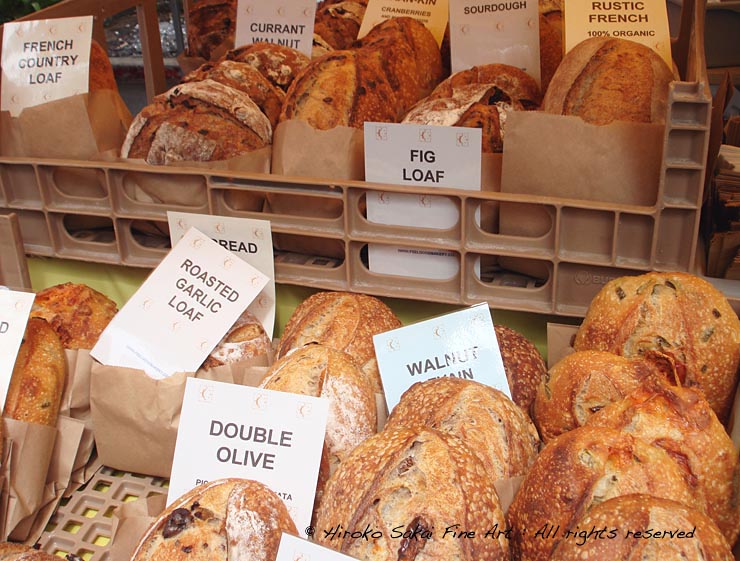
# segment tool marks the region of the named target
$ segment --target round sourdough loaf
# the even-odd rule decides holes
[[[615,279],[605,284],[592,301],[574,340],[575,350],[604,350],[632,358],[642,356],[655,360],[672,363],[682,385],[699,387],[722,422],[727,422],[737,382],[740,363],[740,320],[722,293],[705,280],[687,273],[652,273]]]
[[[546,374],[539,385],[532,409],[533,419],[544,442],[548,442],[563,433],[584,425],[592,415],[609,404],[622,399],[648,378],[661,376],[660,370],[651,362],[640,358],[630,359],[604,351],[578,351],[565,357],[555,364]]]
[[[378,370],[373,341],[374,335],[400,327],[401,322],[387,305],[380,300],[368,295],[345,292],[329,292],[316,292],[297,306],[286,325],[278,349],[278,358],[285,356],[291,350],[312,343],[318,343],[348,353],[360,368],[375,393],[382,393],[382,384]]]
[[[57,334],[65,349],[92,349],[103,331],[118,311],[117,304],[100,292],[86,285],[77,283],[64,283],[43,289],[36,294],[30,316],[45,319]]]
[[[424,426],[442,431],[458,438],[481,460],[489,477],[495,481],[525,474],[539,451],[540,440],[534,425],[525,412],[500,391],[475,381],[449,377],[442,377],[413,384],[403,395],[389,417],[385,428]]]
[[[248,95],[210,79],[181,84],[158,96],[134,118],[123,144],[120,155],[124,158],[144,158],[148,163],[159,165],[182,161],[212,161],[229,159],[268,146],[272,140],[272,128],[269,120]]]
[[[175,500],[155,521],[144,535],[133,554],[132,561],[171,561],[187,559],[191,561],[233,561],[256,560],[270,561],[275,558],[282,533],[297,535],[297,531],[284,503],[274,492],[264,485],[255,481],[231,478],[218,480],[202,484]]]
[[[507,513],[508,522],[512,529],[510,545],[512,553],[512,561],[546,561],[568,530],[574,530],[579,521],[590,508],[610,498],[631,493],[642,493],[675,500],[692,507],[705,511],[705,501],[701,493],[686,482],[683,471],[667,452],[625,432],[609,428],[584,426],[564,434],[545,445],[522,482]]]
[[[276,126],[285,96],[284,92],[269,81],[256,69],[252,66],[242,62],[225,60],[213,63],[206,63],[183,78],[182,83],[199,81],[210,79],[243,92],[247,94],[269,119],[272,126]]]
[[[238,61],[251,65],[276,87],[286,91],[299,72],[310,62],[310,58],[301,52],[286,46],[263,42],[257,42],[231,50],[224,55],[221,59]]]
[[[351,47],[357,37],[366,8],[365,4],[355,1],[343,1],[317,7],[315,17],[314,33],[323,39],[333,50],[343,50]]]
[[[227,364],[234,363],[267,354],[271,351],[272,345],[271,339],[260,322],[252,313],[247,310],[243,313],[211,352],[204,362],[203,367],[208,369]]]
[[[649,123],[664,123],[666,114],[669,84],[674,78],[673,71],[653,49],[639,43],[623,39],[607,37],[594,37],[579,43],[564,56],[550,82],[542,104],[543,112],[563,115],[575,115],[592,124],[603,125],[616,120]]]
[[[684,476],[689,485],[699,487],[706,498],[708,515],[713,519],[730,545],[734,544],[740,531],[740,504],[737,485],[739,476],[738,453],[730,437],[701,393],[690,388],[677,387],[655,382],[638,388],[621,400],[609,405],[589,418],[585,426],[604,427],[622,430],[666,451],[684,471]]]
[[[236,0],[198,0],[189,3],[187,27],[188,54],[193,57],[199,57],[207,60],[211,59],[213,51],[222,45],[228,48],[233,47],[236,26],[237,4]]]
[[[479,459],[459,440],[449,435],[432,429],[399,427],[382,431],[357,447],[329,480],[318,510],[316,540],[319,544],[364,561],[406,560],[425,559],[439,561],[455,559],[461,561],[508,560],[508,542],[504,534],[505,520],[493,483]],[[476,532],[462,537],[454,532]],[[361,537],[365,531],[370,539]]]
[[[0,542],[0,560],[5,561],[59,561],[60,557],[36,549],[28,545],[12,542]],[[76,557],[68,557],[69,561],[80,558]]]
[[[710,518],[700,512],[672,500],[640,494],[631,494],[614,498],[597,505],[577,522],[580,533],[560,541],[549,561],[600,561],[609,560],[632,561],[657,561],[670,560],[693,561],[731,561],[736,558],[719,530]],[[597,530],[589,535],[592,529]]]
[[[513,401],[531,417],[531,407],[536,395],[537,389],[547,370],[544,360],[534,344],[523,335],[515,330],[504,325],[495,325],[494,328]]]

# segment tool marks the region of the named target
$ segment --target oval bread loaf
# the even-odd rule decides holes
[[[350,48],[356,39],[364,16],[366,6],[362,2],[350,1],[343,1],[316,7],[314,33],[321,37],[333,50],[342,50]]]
[[[299,72],[310,62],[310,58],[301,52],[291,48],[273,43],[257,42],[228,51],[221,59],[242,62],[251,65],[276,87],[286,91]]]
[[[214,51],[219,47],[229,48],[233,46],[236,27],[237,4],[236,0],[199,0],[188,3],[189,8],[187,22],[187,31],[188,51],[190,56],[210,60]]]
[[[259,320],[250,312],[246,310],[231,327],[204,361],[203,368],[209,369],[226,364],[234,363],[270,353],[272,346],[271,340]]]
[[[513,401],[531,417],[531,407],[536,395],[538,386],[546,374],[547,369],[544,361],[536,346],[523,335],[510,327],[494,324],[494,328]]]

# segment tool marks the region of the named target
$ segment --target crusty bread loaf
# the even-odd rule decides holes
[[[93,39],[91,43],[91,47],[89,63],[89,92],[92,92],[105,89],[118,91],[118,88],[113,69],[113,67],[105,49],[97,41]]]
[[[608,37],[594,37],[579,43],[564,56],[551,80],[542,104],[543,111],[554,114],[579,116],[589,124],[604,125],[616,120],[649,123],[664,123],[666,114],[669,83],[674,79],[673,71],[653,49],[644,45],[624,39]]]
[[[527,413],[531,416],[531,407],[536,395],[537,389],[547,370],[545,363],[536,346],[522,334],[509,327],[501,325],[494,325],[494,328],[513,401]]]
[[[188,54],[193,57],[199,57],[210,61],[213,51],[219,47],[233,48],[236,25],[237,5],[236,0],[198,0],[189,3],[189,9],[187,23]]]
[[[28,545],[12,542],[0,542],[0,561],[59,561],[60,557],[36,549]],[[69,557],[70,561],[74,558]]]
[[[729,546],[712,520],[702,513],[672,500],[641,494],[631,494],[610,499],[593,507],[577,524],[580,533],[560,541],[549,561],[569,561],[577,559],[583,561],[619,560],[624,561],[659,561],[669,559],[685,561],[731,561],[735,559]]]
[[[609,404],[622,399],[641,384],[647,378],[660,376],[661,372],[652,362],[638,358],[630,359],[604,351],[579,351],[566,356],[550,368],[538,387],[532,410],[533,418],[543,441],[547,442],[565,432],[584,425],[592,415]]]
[[[301,52],[291,48],[273,43],[257,42],[228,51],[221,59],[232,60],[250,64],[275,86],[286,91],[299,72],[310,62],[310,58]]]
[[[318,512],[316,541],[320,544],[365,561],[429,559],[469,561],[490,560],[509,560],[508,543],[504,534],[505,522],[497,494],[481,462],[457,439],[442,432],[417,427],[385,430],[365,441],[343,462],[328,483]],[[475,532],[474,537],[455,537],[449,531]],[[367,528],[376,533],[365,539],[358,537]],[[330,534],[331,529],[348,533]],[[496,528],[503,533],[495,534]]]
[[[206,78],[205,80],[177,85],[158,97],[134,118],[120,152],[123,158],[142,158],[151,164],[159,165],[182,161],[211,161],[229,159],[268,146],[272,140],[272,127],[269,120],[247,94]]]
[[[594,349],[608,351],[628,357],[644,355],[673,363],[682,385],[699,386],[723,424],[728,418],[738,378],[738,368],[740,364],[740,321],[722,293],[705,280],[687,273],[659,273],[653,272],[638,276],[617,278],[607,283],[593,299],[573,344],[576,350]]]
[[[227,364],[234,363],[267,354],[271,351],[272,345],[271,339],[258,319],[247,309],[237,320],[222,338],[206,359],[202,367],[208,369]]]
[[[387,305],[375,297],[356,293],[323,291],[313,294],[297,306],[286,325],[278,349],[278,357],[285,356],[290,350],[312,343],[319,343],[347,353],[360,367],[376,394],[383,390],[377,365],[372,337],[376,334],[400,327],[401,322]]]
[[[247,94],[269,119],[272,126],[276,126],[285,95],[281,89],[275,86],[269,81],[256,69],[252,66],[238,61],[223,60],[213,63],[206,63],[183,78],[182,83],[199,81],[210,79],[243,92]]]
[[[562,60],[564,47],[563,42],[563,23],[562,4],[560,0],[539,0],[539,22],[541,91],[546,92],[553,75]]]
[[[311,59],[315,59],[320,57],[334,50],[326,41],[321,37],[315,33],[314,32],[313,36]]]
[[[666,383],[654,382],[639,387],[623,399],[609,405],[595,414],[587,421],[586,426],[605,427],[626,431],[651,444],[666,450],[685,472],[685,479],[690,485],[700,487],[707,501],[707,513],[715,522],[729,543],[734,544],[740,531],[740,504],[737,486],[737,478],[740,473],[737,451],[731,439],[702,394],[695,389],[670,386]]]
[[[343,50],[351,47],[357,37],[366,8],[365,4],[355,1],[343,1],[316,7],[314,32],[335,50]]]
[[[187,559],[191,561],[240,561],[248,559],[271,560],[275,558],[282,532],[297,535],[297,531],[284,503],[274,492],[264,485],[255,481],[231,478],[218,480],[202,484],[174,501],[156,520],[142,538],[132,556],[132,561],[171,561]]]
[[[497,480],[523,475],[527,472],[539,450],[540,440],[534,425],[525,412],[500,391],[475,381],[449,377],[442,377],[413,384],[403,395],[387,420],[386,429],[419,425],[439,430],[459,438],[483,463],[488,477]]]
[[[92,349],[103,331],[118,311],[116,303],[100,292],[86,285],[78,283],[65,283],[46,288],[36,294],[30,316],[44,318],[57,334],[65,349]]]
[[[3,417],[50,426],[56,426],[63,391],[66,380],[66,360],[63,346],[59,337],[45,320],[40,318],[29,318],[10,380],[3,412]]]
[[[512,530],[511,539],[512,561],[548,561],[551,553],[568,530],[574,530],[579,520],[593,506],[610,498],[631,493],[643,493],[675,500],[694,508],[705,510],[704,497],[686,483],[681,469],[668,453],[625,432],[607,428],[586,426],[575,429],[556,438],[543,448],[525,477],[508,510],[507,517]]]

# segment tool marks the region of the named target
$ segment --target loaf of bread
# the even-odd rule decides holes
[[[334,50],[328,42],[319,35],[315,33],[313,35],[311,60],[315,59],[320,57]]]
[[[695,389],[670,386],[666,383],[654,382],[639,387],[623,399],[609,405],[595,414],[587,421],[586,426],[603,427],[623,430],[653,445],[665,449],[684,471],[686,480],[690,485],[699,487],[706,499],[708,516],[713,519],[730,545],[734,544],[740,531],[740,503],[736,479],[740,472],[737,451],[730,437],[701,393]]]
[[[578,351],[563,358],[548,371],[538,387],[532,410],[533,419],[544,442],[548,442],[563,433],[584,425],[592,415],[612,403],[622,399],[647,379],[661,376],[661,372],[654,363],[639,357],[630,359],[604,351]]]
[[[93,39],[91,43],[91,47],[89,63],[89,92],[92,92],[104,89],[118,91],[118,88],[114,73],[113,67],[105,49],[97,41]]]
[[[21,421],[51,426],[56,426],[67,374],[64,348],[59,337],[46,321],[40,318],[29,318],[15,363],[9,384],[3,411],[4,417]]]
[[[295,526],[283,501],[269,488],[256,481],[230,478],[218,480],[202,484],[175,500],[155,521],[144,535],[134,552],[131,561],[178,561],[186,559],[193,561],[238,561],[256,559],[271,560],[275,559],[282,532],[297,535]]]
[[[545,363],[536,346],[522,334],[509,327],[501,325],[494,325],[494,328],[513,401],[531,416],[531,407],[536,395],[537,389],[547,370]]]
[[[401,322],[389,307],[380,300],[371,296],[346,292],[337,292],[326,291],[315,293],[298,305],[286,324],[278,349],[278,357],[284,357],[290,350],[312,343],[319,343],[347,353],[359,366],[375,393],[382,393],[382,384],[378,370],[373,341],[373,335],[401,327]]]
[[[525,474],[539,451],[540,440],[534,425],[525,412],[500,391],[475,381],[449,377],[442,377],[413,384],[403,395],[389,416],[385,428],[424,426],[445,432],[460,439],[482,462],[489,477],[496,481]]]
[[[579,520],[594,506],[613,497],[634,493],[642,493],[675,500],[705,512],[705,498],[686,482],[683,471],[667,452],[625,432],[613,429],[585,426],[573,430],[558,437],[545,445],[525,477],[508,510],[507,518],[512,529],[510,545],[512,553],[512,561],[548,561],[552,552],[567,532],[575,530]]]
[[[653,49],[644,45],[624,39],[609,37],[594,37],[579,43],[564,56],[550,82],[542,103],[543,111],[554,114],[579,116],[586,122],[597,125],[604,125],[616,120],[649,123],[665,123],[669,84],[674,78],[673,71]]]
[[[199,57],[210,61],[213,51],[219,47],[228,48],[233,48],[236,25],[237,5],[236,0],[198,0],[189,3],[187,26],[188,54],[193,57]]]
[[[362,2],[354,1],[343,1],[316,7],[314,33],[323,39],[333,50],[342,50],[350,48],[356,39],[364,16],[366,6]]]
[[[258,319],[248,310],[242,314],[210,353],[204,362],[203,368],[208,369],[226,364],[230,364],[267,354],[271,351],[272,345],[271,339]]]
[[[257,42],[228,51],[221,59],[242,62],[251,65],[276,87],[286,91],[299,72],[310,63],[310,58],[304,54],[292,48],[272,43]]]
[[[272,141],[272,127],[268,118],[248,95],[210,79],[178,85],[158,96],[134,118],[121,149],[121,158],[141,158],[151,164],[160,165],[183,161],[212,161],[229,159],[270,145]]]
[[[213,63],[206,63],[183,78],[182,83],[199,81],[210,79],[243,92],[260,108],[270,121],[273,128],[276,126],[285,95],[281,89],[275,86],[269,81],[256,69],[252,66],[242,62],[226,60]]]
[[[705,280],[687,273],[652,273],[615,279],[607,283],[593,299],[573,344],[576,350],[603,350],[629,357],[647,356],[652,360],[672,363],[682,386],[699,386],[723,424],[729,415],[737,382],[740,363],[740,320],[722,293]]]
[[[492,481],[478,458],[456,438],[438,431],[417,427],[388,429],[366,440],[343,462],[328,483],[318,511],[316,525],[318,531],[315,538],[318,543],[357,559],[373,561],[425,559],[471,561],[487,560],[496,561],[509,559],[504,516]],[[347,531],[337,536],[325,530]],[[367,527],[369,539],[361,537]],[[451,532],[469,532],[464,537]]]
[[[45,319],[57,334],[65,349],[92,349],[103,331],[118,311],[116,303],[100,292],[86,285],[78,283],[64,283],[43,289],[36,294],[30,316]]]
[[[563,23],[562,4],[561,0],[539,0],[539,22],[541,91],[546,92],[550,82],[563,57]]]
[[[20,543],[10,542],[0,542],[0,560],[5,561],[59,561],[59,557]],[[74,556],[67,556],[68,561],[73,561],[80,558]]]
[[[561,540],[551,556],[549,561],[570,561],[576,559],[584,561],[618,560],[623,561],[660,561],[666,559],[674,559],[684,561],[731,561],[735,559],[729,546],[712,520],[701,512],[669,499],[640,494],[631,494],[610,499],[593,507],[577,524],[580,533]]]

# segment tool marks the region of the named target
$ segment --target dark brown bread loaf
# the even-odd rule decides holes
[[[342,50],[350,48],[356,39],[360,28],[365,11],[365,4],[355,1],[343,1],[316,7],[314,32],[335,50]]]
[[[36,294],[30,316],[45,319],[57,334],[65,349],[92,349],[103,331],[118,311],[116,303],[100,292],[86,285],[78,283],[64,283],[41,290]]]
[[[483,463],[488,477],[497,480],[525,475],[539,450],[540,440],[534,425],[525,412],[500,391],[475,381],[449,377],[443,377],[413,384],[403,395],[389,417],[385,428],[424,426],[445,432],[460,439]]]
[[[125,158],[144,158],[148,163],[160,165],[181,161],[211,161],[229,159],[268,146],[272,140],[272,128],[269,120],[247,94],[211,80],[180,84],[158,97],[134,118],[122,147],[121,156]]]
[[[378,393],[382,391],[382,387],[372,338],[376,334],[400,327],[401,323],[391,309],[380,300],[371,296],[346,292],[317,292],[298,305],[286,324],[278,349],[278,357],[282,357],[292,350],[310,343],[319,343],[347,353],[360,367],[374,392]]]
[[[246,310],[237,320],[211,352],[203,364],[203,368],[209,369],[226,364],[234,363],[270,353],[272,346],[271,339],[260,322],[252,313]]]
[[[642,493],[675,500],[694,508],[705,510],[704,497],[686,483],[682,470],[666,451],[651,445],[625,432],[601,427],[580,427],[562,435],[545,445],[525,477],[508,510],[507,517],[512,530],[510,544],[513,561],[547,561],[556,546],[568,530],[574,530],[577,523],[593,506],[613,497],[634,493]]]
[[[188,54],[193,57],[200,57],[206,60],[211,60],[213,51],[218,47],[233,48],[236,25],[237,5],[236,0],[199,0],[190,3],[187,22]]]
[[[732,441],[706,400],[700,392],[689,388],[670,386],[664,383],[651,383],[640,387],[621,400],[611,404],[595,414],[587,421],[586,426],[606,427],[625,431],[667,451],[684,471],[686,481],[692,486],[698,486],[706,498],[708,516],[713,519],[729,543],[734,544],[740,531],[740,503],[738,495],[737,482],[740,471],[737,451]]]
[[[685,561],[731,561],[735,559],[729,546],[712,520],[702,513],[672,500],[640,494],[631,494],[611,499],[593,507],[577,524],[582,533],[561,541],[549,561],[600,561],[607,560],[634,561],[660,561],[670,559]],[[589,537],[589,532],[593,529],[597,530]],[[606,530],[598,535],[600,529]]]
[[[50,426],[56,426],[63,391],[66,380],[66,360],[63,346],[58,336],[45,320],[40,318],[30,318],[25,329],[24,337],[19,350],[9,384],[3,411],[3,417]]]
[[[540,61],[541,91],[546,92],[550,82],[563,57],[563,25],[562,4],[560,0],[539,0],[539,26],[540,48]]]
[[[91,43],[91,49],[89,63],[89,91],[92,92],[105,89],[118,91],[118,88],[114,73],[113,67],[105,49],[99,43],[93,39]]]
[[[538,387],[532,410],[533,418],[543,441],[547,442],[563,433],[584,425],[591,416],[611,403],[622,399],[648,378],[661,376],[661,372],[652,362],[638,358],[630,359],[604,351],[578,351],[563,358],[549,370]]]
[[[481,462],[458,439],[435,430],[416,427],[384,430],[357,447],[329,480],[317,514],[317,543],[355,558],[367,561],[424,559],[472,561],[487,560],[509,560],[508,543],[504,535],[504,518],[496,491]],[[367,527],[378,532],[369,539],[327,533],[323,530],[337,529],[362,532]],[[476,533],[462,538],[444,534],[447,529]],[[496,528],[503,533],[483,537]]]
[[[531,407],[537,393],[537,389],[547,370],[544,360],[535,345],[522,334],[511,328],[501,325],[494,325],[496,335],[513,401],[531,416]]]
[[[738,368],[740,364],[740,321],[722,293],[705,280],[686,273],[648,273],[640,276],[618,278],[607,283],[593,299],[575,338],[574,347],[577,351],[590,349],[608,351],[628,357],[647,355],[673,364],[682,386],[699,386],[723,424],[729,415],[738,378]]]
[[[301,52],[291,48],[273,43],[259,42],[240,47],[227,52],[221,59],[242,62],[251,65],[276,87],[286,91],[299,72],[310,62],[310,58]]]
[[[183,78],[182,83],[199,81],[210,79],[243,92],[247,94],[269,119],[272,126],[276,126],[285,96],[284,92],[272,84],[256,69],[252,66],[238,61],[223,60],[215,63],[206,63]]]
[[[616,120],[651,123],[661,123],[665,122],[669,84],[674,78],[673,71],[656,52],[649,47],[629,40],[607,37],[594,37],[581,42],[567,53],[553,76],[545,95],[542,106],[543,111],[555,114],[580,116],[586,122],[597,125],[604,125]]]
[[[297,535],[297,531],[284,503],[276,494],[263,484],[251,480],[235,479],[222,479],[200,485],[173,502],[152,525],[142,538],[132,557],[132,561],[235,561],[250,559],[275,559],[282,532]]]

